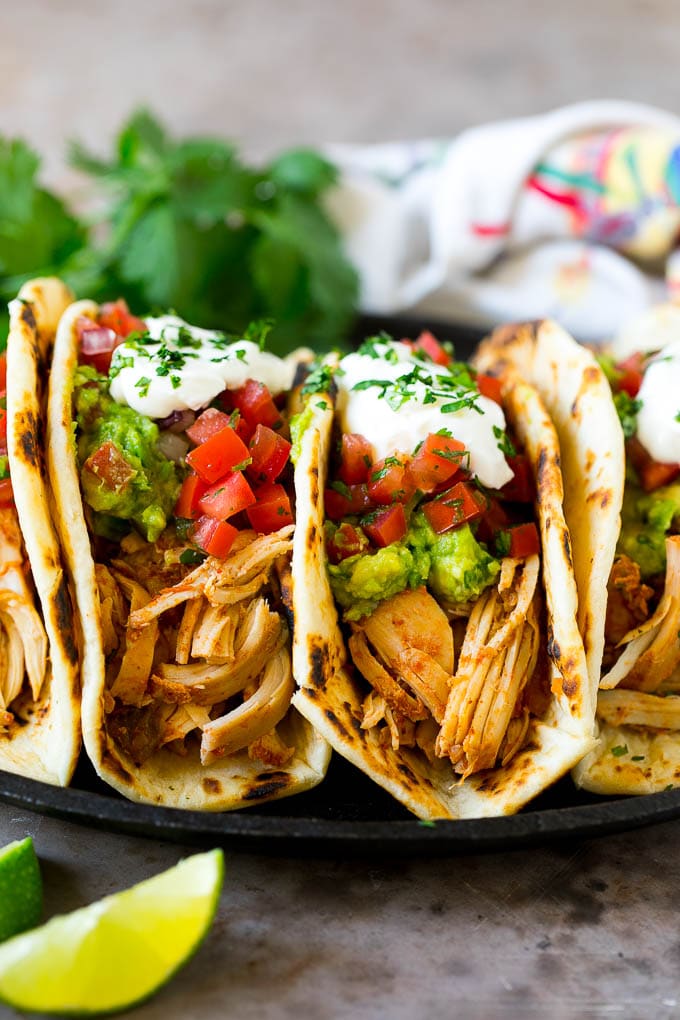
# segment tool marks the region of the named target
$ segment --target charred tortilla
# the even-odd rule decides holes
[[[209,559],[193,569],[155,576],[170,549],[135,537],[117,557],[95,560],[81,492],[73,428],[72,398],[78,355],[76,324],[79,317],[96,319],[98,306],[83,300],[69,308],[59,324],[50,379],[48,461],[62,543],[74,584],[84,640],[82,717],[85,748],[100,777],[130,799],[167,806],[214,811],[233,809],[299,792],[316,785],[324,776],[331,752],[326,743],[295,710],[283,707],[273,735],[256,723],[284,695],[288,706],[293,688],[289,628],[283,611],[269,606],[269,592],[279,565],[289,555],[292,527],[272,535],[245,537],[224,560]],[[215,699],[224,703],[250,683],[255,693],[241,704],[237,718],[231,718],[227,737],[222,719],[210,719],[209,713]],[[252,756],[238,741],[238,726],[250,727],[268,745]],[[201,748],[183,737],[195,719],[203,726]],[[285,570],[277,577],[282,603],[291,584]],[[275,759],[282,747],[287,752],[283,764]],[[160,726],[164,726],[162,746],[156,746]],[[164,657],[170,661],[164,666],[155,661]]]
[[[562,511],[562,488],[557,437],[535,389],[509,374],[504,381],[504,410],[532,463],[538,494],[537,512],[541,539],[552,694],[540,719],[533,715],[523,745],[507,765],[488,769],[463,779],[454,772],[449,759],[428,757],[419,748],[393,747],[375,737],[374,731],[362,724],[367,685],[352,664],[329,583],[324,538],[324,488],[327,480],[334,413],[332,397],[313,395],[307,406],[309,421],[302,436],[298,468],[302,484],[298,490],[298,523],[293,568],[299,640],[293,666],[300,689],[293,699],[297,708],[340,753],[423,819],[478,817],[513,813],[571,768],[592,747],[593,693],[588,679],[584,652],[576,621],[577,599],[571,559],[569,534]],[[417,629],[417,620],[406,624]]]
[[[46,408],[45,379],[58,319],[73,297],[60,280],[45,278],[26,283],[10,306],[10,328],[7,351],[7,441],[14,505],[0,508],[0,660],[3,666],[0,681],[0,768],[56,785],[69,784],[80,749],[80,700],[77,634],[69,586],[62,565],[61,553],[51,513],[43,450]],[[39,603],[42,619],[35,608]]]

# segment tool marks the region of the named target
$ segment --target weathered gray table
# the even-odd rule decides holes
[[[365,141],[452,134],[468,124],[596,96],[632,98],[680,109],[680,79],[675,72],[680,9],[672,0],[604,0],[556,5],[537,0],[382,0],[324,3],[317,0],[197,0],[193,3],[121,0],[96,5],[79,0],[27,0],[3,7],[0,40],[0,131],[28,136],[45,156],[49,179],[70,187],[74,182],[63,165],[64,140],[76,136],[104,151],[116,126],[142,101],[161,113],[178,133],[210,132],[235,137],[253,155],[298,142]],[[677,922],[680,881],[680,821],[596,842],[472,859],[362,862],[274,860],[231,853],[217,924],[202,951],[168,988],[135,1014],[146,1018],[283,1018],[542,1017],[672,1017],[680,1014],[680,935]],[[73,908],[172,865],[184,851],[176,846],[92,831],[0,806],[0,845],[31,832],[43,862],[48,914]]]

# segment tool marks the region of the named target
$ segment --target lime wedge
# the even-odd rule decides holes
[[[57,916],[41,927],[17,936],[0,946],[0,999],[20,1010],[58,1014],[90,1014],[120,1011],[146,998],[164,985],[195,951],[209,929],[218,904],[224,869],[222,850],[215,850],[183,860],[177,866],[129,889],[103,899],[70,914]]]
[[[42,886],[39,866],[31,837],[11,843],[0,850],[0,942],[5,940],[38,924],[42,910]]]

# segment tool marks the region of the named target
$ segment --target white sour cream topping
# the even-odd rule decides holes
[[[642,402],[637,421],[637,437],[648,452],[656,460],[665,463],[680,463],[680,423],[675,419],[680,411],[680,338],[665,346],[647,367],[637,398]]]
[[[499,405],[475,392],[473,401],[480,411],[470,407],[444,412],[442,407],[453,402],[456,396],[455,392],[445,397],[436,396],[433,402],[424,402],[432,387],[418,380],[408,387],[413,395],[394,411],[388,402],[389,392],[382,396],[380,386],[356,390],[356,386],[370,380],[395,381],[411,373],[416,366],[432,377],[436,388],[436,378],[448,375],[445,368],[413,357],[407,346],[397,342],[374,343],[374,349],[381,357],[355,353],[345,356],[340,363],[341,372],[336,375],[340,421],[344,432],[362,434],[373,446],[376,458],[383,458],[398,452],[411,454],[417,445],[429,435],[445,428],[470,451],[470,470],[485,485],[491,488],[501,488],[514,476],[499,447],[499,437],[493,430],[505,430],[504,414]]]
[[[174,316],[145,319],[149,336],[156,342],[134,342],[121,344],[113,353],[110,393],[116,402],[126,404],[147,417],[161,419],[176,411],[206,407],[222,390],[239,388],[250,378],[265,384],[274,396],[291,387],[296,364],[259,349],[257,344],[242,339],[229,344],[220,333],[197,328]]]

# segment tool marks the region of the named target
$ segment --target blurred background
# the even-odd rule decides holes
[[[0,131],[26,136],[44,155],[50,183],[64,180],[63,141],[74,136],[104,150],[125,116],[142,101],[159,113],[176,134],[215,132],[235,139],[254,157],[292,143],[387,140],[451,135],[480,121],[547,110],[562,103],[599,96],[634,99],[680,110],[680,82],[675,73],[680,6],[672,0],[575,0],[560,4],[534,0],[348,0],[338,3],[315,0],[111,0],[97,4],[88,0],[26,0],[2,6]]]

